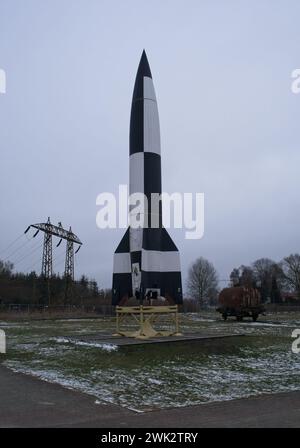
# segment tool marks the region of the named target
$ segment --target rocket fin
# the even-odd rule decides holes
[[[164,288],[164,296],[177,304],[183,304],[182,287],[181,271],[180,262],[180,255],[177,247],[169,234],[165,228],[162,228],[162,253],[167,252],[172,259],[172,263],[170,263],[170,270],[166,272],[162,272],[162,276],[161,280]]]
[[[125,233],[116,250],[114,254],[113,267],[113,277],[112,300],[113,306],[120,305],[126,301],[126,299],[132,296],[132,283],[131,266],[130,255],[129,232],[129,227]]]

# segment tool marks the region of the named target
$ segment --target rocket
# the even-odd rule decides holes
[[[162,192],[161,167],[160,129],[157,102],[150,68],[145,51],[143,51],[137,71],[132,100],[130,121],[129,144],[129,196],[139,193],[143,193],[147,203],[140,213],[144,214],[143,226],[130,225],[131,220],[134,216],[134,208],[129,206],[129,226],[126,231],[114,254],[113,272],[112,305],[124,305],[127,299],[134,297],[142,303],[144,299],[164,297],[171,304],[182,304],[182,287],[179,251],[162,223],[162,207],[161,200],[156,203],[151,198],[153,193],[156,199]]]

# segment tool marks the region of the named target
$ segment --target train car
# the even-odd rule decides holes
[[[261,302],[260,291],[259,293],[258,289],[240,286],[236,286],[234,287],[225,288],[220,292],[218,301],[219,305],[217,311],[221,313],[224,320],[226,320],[228,316],[235,316],[239,322],[245,317],[252,317],[253,321],[256,321],[260,313],[264,313],[265,309]]]

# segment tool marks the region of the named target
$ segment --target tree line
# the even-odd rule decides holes
[[[42,276],[34,272],[27,274],[13,272],[13,263],[6,261],[0,261],[0,304],[10,303],[21,304],[46,305],[51,301],[51,305],[90,305],[111,304],[111,289],[99,289],[97,282],[83,275],[78,281],[72,282],[63,276],[54,275],[49,282]],[[258,288],[264,303],[300,302],[300,255],[296,253],[286,257],[278,263],[268,258],[260,258],[248,266],[242,265],[233,269],[223,287],[234,286],[241,286]],[[207,259],[200,257],[193,262],[189,268],[186,286],[186,298],[199,301],[200,306],[216,305],[219,291],[222,287],[218,273],[213,264]]]
[[[261,258],[253,262],[250,266],[242,265],[232,270],[226,286],[241,286],[257,288],[260,292],[263,303],[278,303],[287,302],[287,303],[300,301],[300,255],[296,253],[283,258],[279,263],[267,258]],[[219,276],[213,264],[205,258],[200,257],[191,265],[188,272],[187,287],[187,293],[190,298],[198,300],[201,306],[214,305],[217,301],[218,294],[220,290],[220,281]]]
[[[53,275],[49,281],[34,271],[28,274],[13,272],[13,264],[10,262],[4,262],[0,260],[0,304],[12,303],[17,304],[48,305],[83,305],[96,306],[100,304],[110,304],[111,297],[110,290],[99,289],[97,282],[93,279],[90,279],[84,275],[77,281],[71,282],[70,279],[59,275]]]

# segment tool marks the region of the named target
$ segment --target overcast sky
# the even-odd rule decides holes
[[[49,215],[53,223],[61,221],[66,228],[69,224],[84,244],[76,259],[76,277],[83,273],[95,278],[102,287],[111,287],[113,253],[125,230],[99,230],[96,226],[96,196],[102,192],[117,192],[119,184],[128,184],[128,141],[131,98],[136,71],[142,50],[146,49],[153,76],[159,108],[162,146],[163,191],[169,192],[205,192],[205,234],[201,240],[185,240],[185,230],[169,230],[180,251],[184,280],[189,264],[200,255],[213,262],[222,279],[227,279],[232,268],[264,256],[278,261],[292,252],[299,252],[300,212],[299,186],[300,182],[299,122],[300,96],[291,92],[291,72],[300,66],[300,1],[257,1],[95,0],[0,0],[0,68],[5,70],[7,79],[6,94],[0,95],[0,258],[5,258],[1,251],[32,223],[45,221]],[[30,242],[10,257],[13,262],[34,251],[15,266],[20,270],[40,269],[42,234]],[[54,270],[62,272],[64,265],[63,245],[54,251]]]

